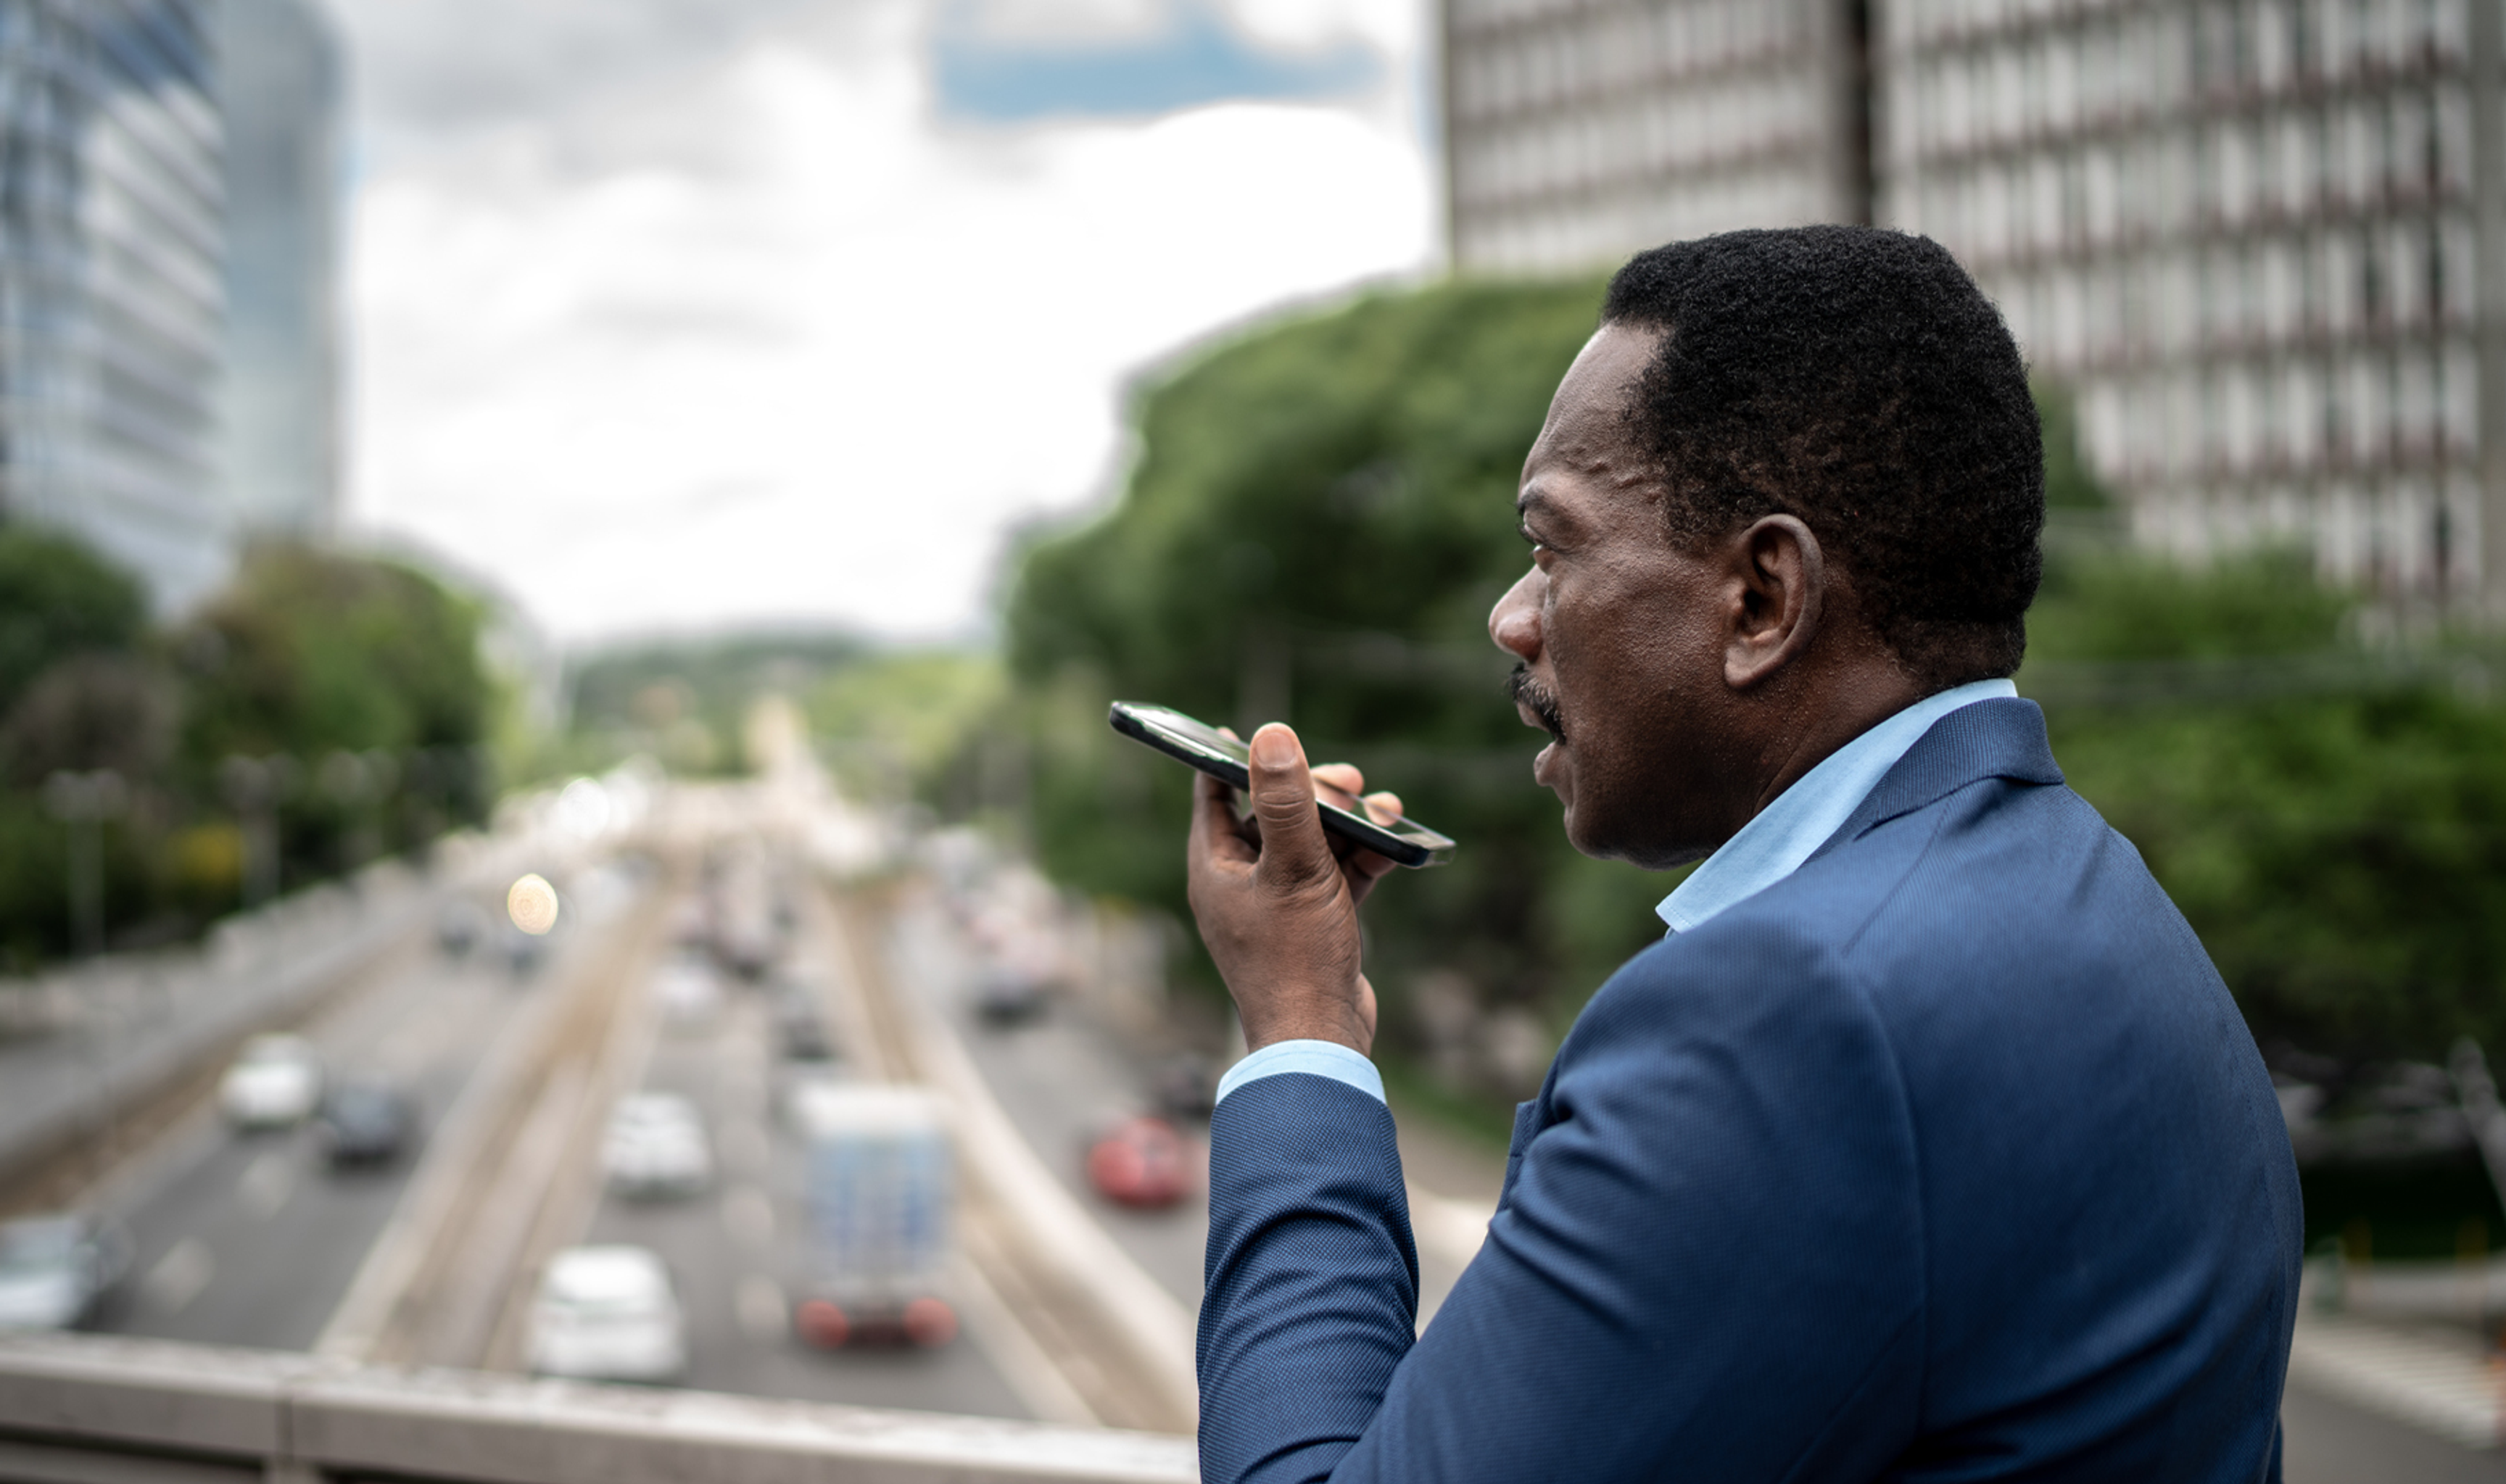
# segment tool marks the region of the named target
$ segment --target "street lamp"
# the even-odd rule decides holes
[[[102,951],[104,936],[101,828],[104,821],[121,815],[127,806],[127,791],[122,776],[109,768],[90,772],[56,771],[46,780],[44,797],[48,812],[67,825],[69,832],[69,891],[73,936],[82,955],[92,956]]]
[[[219,769],[221,791],[239,818],[243,839],[242,902],[247,908],[257,906],[275,895],[280,883],[280,847],[275,816],[277,805],[293,788],[299,769],[294,759],[282,753],[260,758],[235,755],[224,759]]]

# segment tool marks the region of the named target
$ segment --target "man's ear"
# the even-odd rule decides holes
[[[1818,541],[1807,524],[1790,514],[1771,514],[1754,522],[1728,546],[1727,592],[1731,595],[1725,669],[1727,684],[1736,690],[1746,690],[1764,683],[1808,648],[1820,626],[1826,581],[1823,556]]]

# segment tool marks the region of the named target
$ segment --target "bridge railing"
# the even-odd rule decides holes
[[[13,1484],[1192,1484],[1199,1478],[1192,1440],[1175,1436],[660,1390],[614,1388],[474,1372],[385,1369],[304,1356],[86,1335],[0,1337],[0,1480]]]

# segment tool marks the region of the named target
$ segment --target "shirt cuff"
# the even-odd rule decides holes
[[[1386,1101],[1380,1075],[1370,1059],[1350,1047],[1322,1040],[1293,1040],[1271,1043],[1240,1059],[1222,1078],[1215,1099],[1220,1102],[1241,1085],[1261,1078],[1290,1073],[1306,1073],[1329,1078],[1365,1093],[1381,1103]]]

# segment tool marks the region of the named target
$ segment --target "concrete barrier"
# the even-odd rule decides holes
[[[0,1477],[28,1484],[240,1484],[387,1477],[399,1484],[1191,1484],[1199,1478],[1192,1440],[1154,1434],[670,1391],[606,1387],[444,1370],[401,1371],[317,1358],[85,1335],[0,1337]]]

